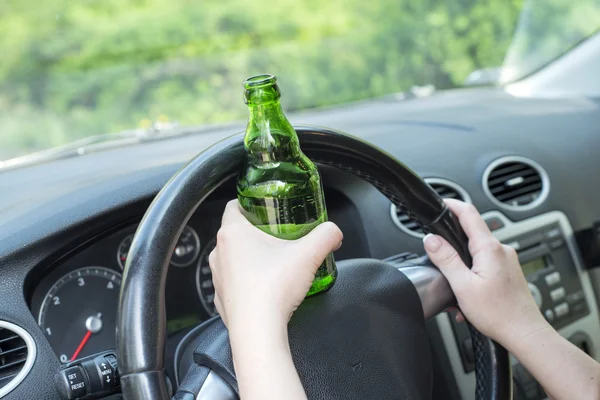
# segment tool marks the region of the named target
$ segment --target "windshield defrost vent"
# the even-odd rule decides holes
[[[496,205],[512,210],[528,210],[537,206],[543,202],[547,196],[549,191],[549,180],[547,175],[540,165],[531,160],[522,157],[514,156],[509,157],[503,157],[492,162],[486,169],[483,176],[483,187],[485,192]]]
[[[444,179],[434,178],[426,178],[425,181],[443,198],[451,198],[460,200],[471,203],[471,199],[466,190],[455,183]],[[393,221],[402,231],[418,238],[422,238],[424,235],[423,231],[417,222],[414,220],[407,214],[398,209],[395,205],[392,204],[391,209],[391,217]]]
[[[21,328],[11,323],[4,321],[0,321],[0,399],[16,387],[25,377],[29,372],[33,364],[35,357],[36,350],[33,340],[29,334]]]

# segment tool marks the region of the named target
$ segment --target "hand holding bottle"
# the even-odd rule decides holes
[[[217,235],[217,243],[209,258],[216,294],[215,303],[219,313],[230,330],[250,319],[258,319],[266,323],[287,324],[289,318],[305,297],[312,284],[315,273],[325,257],[341,245],[342,233],[336,225],[330,222],[320,224],[304,237],[291,241],[276,238],[263,232],[249,223],[240,210],[238,201],[234,200],[228,203],[223,216],[222,225]]]
[[[288,340],[287,325],[289,318],[305,297],[313,282],[315,273],[327,255],[341,246],[342,234],[336,225],[330,222],[320,224],[304,237],[293,241],[280,239],[263,232],[249,222],[241,212],[238,200],[229,202],[224,213],[221,227],[217,235],[217,244],[209,257],[216,293],[215,304],[228,329],[241,398],[249,400],[257,399],[266,400],[274,399],[305,400],[306,396],[293,363]]]

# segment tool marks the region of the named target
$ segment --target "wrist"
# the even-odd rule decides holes
[[[263,343],[268,345],[270,343],[275,344],[288,343],[288,339],[287,320],[275,314],[269,313],[261,313],[257,314],[248,313],[238,318],[229,318],[228,329],[232,345],[243,343],[254,347]]]
[[[516,353],[524,344],[526,348],[531,341],[535,341],[553,334],[555,331],[542,315],[537,308],[530,310],[513,319],[508,323],[497,341],[511,352]]]

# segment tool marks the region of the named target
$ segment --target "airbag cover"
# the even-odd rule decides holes
[[[294,360],[309,399],[347,399],[376,400],[399,399],[422,400],[431,398],[432,375],[430,350],[420,300],[412,283],[394,267],[382,261],[367,259],[357,259],[338,263],[338,280],[331,290],[306,300],[296,312],[289,324],[290,343]],[[220,321],[210,321],[219,332],[216,336],[215,329],[209,329],[212,341],[204,340],[196,350],[194,357],[196,363],[212,368],[230,382],[233,374],[230,349],[225,328]]]

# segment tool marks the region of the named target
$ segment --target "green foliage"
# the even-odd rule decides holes
[[[336,104],[403,91],[414,85],[433,83],[438,89],[459,86],[468,73],[478,68],[499,66],[513,35],[523,0],[280,0],[276,1],[258,0],[101,0],[3,0],[0,9],[0,159],[60,144],[93,134],[112,132],[137,127],[145,121],[166,117],[183,125],[196,125],[247,118],[240,83],[249,75],[266,72],[278,75],[286,110],[292,110]]]

